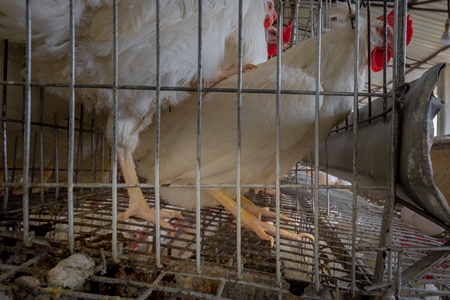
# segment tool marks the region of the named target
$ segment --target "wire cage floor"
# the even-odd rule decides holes
[[[21,160],[14,155],[22,152],[20,143],[24,118],[20,109],[15,116],[10,114],[14,98],[4,99],[3,122],[11,131],[16,126],[18,137],[8,138],[8,145],[19,144],[8,157],[19,163],[11,167],[4,161],[3,169],[13,171],[1,180],[4,187],[23,187],[21,170],[30,168],[32,181],[24,186],[37,187],[39,183],[49,191],[30,194],[26,210],[20,192],[16,195],[9,193],[0,212],[0,300],[21,299],[220,299],[296,299],[302,294],[302,299],[365,299],[372,296],[384,299],[386,291],[393,291],[398,299],[450,299],[450,263],[448,237],[430,237],[402,221],[397,210],[393,220],[392,242],[390,247],[379,247],[383,217],[383,199],[370,200],[362,196],[357,196],[355,207],[351,188],[318,188],[318,199],[313,196],[314,191],[309,170],[295,167],[283,181],[280,193],[282,214],[293,220],[287,221],[281,220],[281,228],[293,232],[319,233],[318,247],[310,240],[293,241],[282,238],[280,242],[280,262],[277,261],[276,249],[257,237],[255,233],[242,229],[239,260],[234,218],[221,207],[206,207],[201,210],[200,228],[196,228],[195,212],[166,204],[161,200],[162,209],[181,212],[184,219],[172,219],[173,230],[161,230],[161,261],[158,265],[156,227],[137,219],[118,222],[116,237],[112,227],[113,206],[111,189],[97,181],[108,168],[107,163],[110,159],[103,133],[95,128],[99,125],[95,117],[83,114],[83,109],[76,108],[73,145],[68,145],[69,117],[59,111],[54,117],[42,84],[33,86],[32,103],[37,114],[30,118],[29,146],[32,150],[30,166],[20,166]],[[66,152],[70,148],[75,148],[75,181],[73,217],[75,237],[74,252],[86,254],[95,264],[94,272],[81,285],[71,289],[52,288],[48,283],[49,270],[71,255],[70,251],[68,198],[63,183],[68,175]],[[298,22],[294,28],[292,44],[315,35],[315,23],[319,21],[314,1],[309,3],[291,0],[284,3]],[[250,191],[245,195],[256,204],[275,211],[276,196],[271,193]],[[436,256],[414,279],[405,283],[400,280],[403,271],[415,265],[431,255]],[[6,43],[2,55],[6,56],[18,53],[17,69],[22,70],[24,48],[13,48]],[[386,271],[380,284],[374,281],[379,253],[388,258],[382,266]],[[118,189],[118,212],[124,212],[128,206],[129,200],[125,189]],[[201,273],[196,266],[196,232],[200,232],[200,249]],[[151,207],[155,205],[154,189],[143,188],[145,196]],[[41,158],[45,149],[56,158],[53,167]],[[22,85],[12,86],[5,82],[10,93],[17,87],[17,99],[22,100]],[[48,183],[44,184],[45,171],[54,170],[59,172]],[[24,244],[24,227],[30,228],[31,244]],[[23,77],[18,70],[17,78],[7,78],[22,83]],[[237,277],[239,261],[243,267],[241,277]],[[115,249],[119,252],[119,261],[113,261]],[[281,282],[277,276],[277,267],[281,268]],[[95,187],[81,188],[83,182]],[[264,221],[275,222],[274,219],[262,217]],[[113,246],[115,237],[118,245],[117,249]],[[50,116],[49,120],[43,121],[46,114]],[[325,8],[333,1],[325,1]],[[58,149],[60,140],[64,147]],[[24,218],[30,224],[24,226]],[[90,176],[84,177],[86,169]],[[318,214],[313,213],[318,206]],[[351,292],[356,285],[356,293]]]
[[[355,260],[355,279],[360,295],[380,295],[380,291],[371,290],[383,212],[382,207],[361,197],[357,198],[357,220],[356,231],[352,224],[352,193],[347,190],[321,190],[319,199],[319,254],[320,292],[314,290],[314,252],[313,243],[306,239],[301,241],[281,240],[281,266],[284,286],[277,287],[275,274],[276,262],[275,250],[265,241],[261,241],[253,232],[242,230],[242,252],[243,274],[239,281],[236,276],[236,234],[232,216],[220,207],[209,207],[201,210],[201,246],[202,272],[198,273],[195,267],[195,212],[163,204],[164,209],[182,212],[184,219],[173,220],[176,230],[162,230],[162,269],[156,268],[153,243],[154,237],[154,227],[137,220],[129,220],[118,224],[118,239],[121,260],[117,264],[111,260],[111,203],[109,190],[93,193],[87,188],[82,193],[77,193],[74,211],[76,251],[89,255],[96,263],[95,275],[90,277],[82,286],[74,290],[61,290],[56,293],[69,299],[100,299],[101,295],[119,296],[123,299],[143,299],[150,298],[171,299],[211,298],[252,299],[295,298],[294,293],[304,292],[304,298],[317,299],[332,299],[340,295],[349,295],[352,278],[352,256]],[[60,200],[54,200],[53,193],[47,193],[44,202],[37,196],[30,199],[30,231],[33,236],[31,248],[23,245],[21,228],[22,220],[21,197],[11,198],[9,204],[17,206],[0,215],[0,259],[0,291],[11,294],[16,279],[23,276],[31,276],[37,279],[45,286],[47,272],[61,260],[69,255],[68,238],[67,205],[63,194]],[[390,279],[394,282],[397,274],[422,258],[434,248],[441,246],[446,240],[426,236],[394,216],[393,248],[385,254],[392,255]],[[282,221],[281,228],[291,231],[312,233],[314,229],[311,191],[299,188],[284,188],[281,195],[282,203],[281,212],[295,221]],[[424,276],[415,282],[401,286],[399,291],[404,299],[436,296],[449,297],[450,257],[444,258]],[[249,192],[245,195],[256,204],[269,207],[273,210],[275,197],[269,194]],[[284,182],[293,182],[294,178],[306,181],[309,175],[304,171],[294,171]],[[127,197],[120,193],[118,207],[120,212],[127,208]],[[35,293],[44,297],[56,292],[49,287],[42,287]],[[154,198],[152,189],[146,189],[146,197],[153,206]],[[356,239],[356,250],[352,252],[352,236]]]

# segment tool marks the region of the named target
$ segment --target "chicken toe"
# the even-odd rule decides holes
[[[270,241],[271,247],[273,247],[274,241],[273,237],[271,235],[276,235],[276,228],[272,225],[266,222],[261,221],[255,216],[244,209],[240,207],[241,211],[241,223],[245,229],[254,231],[260,238],[266,240]],[[235,201],[230,198],[221,190],[214,190],[210,195],[223,206],[228,211],[236,217],[237,215],[237,205]],[[295,234],[282,229],[280,229],[280,236],[288,239],[299,240],[305,237],[315,240],[312,235],[305,233]]]
[[[133,216],[143,219],[152,224],[156,224],[156,211],[150,208],[143,195],[142,190],[138,187],[127,188],[130,200],[128,209],[123,213],[118,215],[118,220],[123,221]],[[118,159],[125,182],[129,184],[137,184],[139,183],[135,168],[134,160],[131,152],[122,148],[118,148]],[[182,218],[181,214],[177,212],[171,212],[160,210],[160,221],[161,227],[168,229],[173,229],[173,227],[163,219]]]
[[[125,212],[118,215],[118,221],[124,221],[131,217],[136,217],[144,220],[152,224],[156,224],[156,212],[154,209],[150,208],[148,204],[143,197],[136,200],[130,198],[130,203],[128,208]],[[182,218],[181,214],[177,212],[172,212],[160,210],[160,223],[161,227],[168,229],[175,229],[172,225],[163,219]],[[132,197],[132,194],[129,195]]]
[[[241,195],[241,205],[245,210],[249,212],[255,216],[259,219],[261,219],[261,216],[276,218],[276,213],[271,211],[270,211],[268,207],[261,207],[256,205],[251,201],[245,197]],[[282,219],[288,221],[294,221],[294,220],[288,217],[281,214],[280,215],[280,219]]]

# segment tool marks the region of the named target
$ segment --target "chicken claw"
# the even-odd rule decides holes
[[[266,239],[270,241],[272,248],[274,244],[274,238],[266,234],[266,232],[273,235],[276,235],[276,227],[275,227],[267,222],[263,222],[258,220],[260,222],[251,224],[244,225],[244,229],[253,231],[262,239]],[[295,234],[280,228],[280,237],[293,240],[300,240],[304,237],[308,238],[314,241],[314,237],[310,234],[304,233]],[[270,239],[262,237],[267,235]]]
[[[156,224],[156,211],[150,207],[143,197],[142,200],[134,201],[130,199],[130,203],[128,208],[125,212],[118,215],[118,221],[124,221],[133,216],[144,220],[152,224]],[[172,212],[160,210],[160,223],[161,227],[168,229],[175,229],[171,224],[164,220],[165,219],[182,218],[181,213],[177,212]]]
[[[245,229],[254,231],[261,239],[269,241],[272,248],[274,244],[274,238],[266,233],[274,235],[276,234],[276,228],[272,225],[266,222],[262,222],[255,216],[244,209],[240,207],[241,211],[241,225],[243,225]],[[237,203],[230,198],[221,190],[214,190],[210,195],[223,206],[228,211],[236,217],[237,213]],[[300,240],[304,237],[307,237],[313,240],[315,239],[312,235],[305,233],[295,234],[282,229],[280,229],[280,236],[284,238],[296,240]]]
[[[271,211],[270,211],[268,207],[261,207],[256,205],[251,201],[245,197],[241,195],[241,205],[245,210],[249,212],[255,216],[260,220],[262,215],[263,216],[275,218],[276,218],[276,213]],[[288,217],[281,214],[280,215],[280,219],[282,219],[288,221],[294,221],[294,220]]]
[[[156,211],[150,208],[144,197],[141,189],[137,187],[127,188],[129,196],[129,208],[123,213],[118,215],[118,220],[123,221],[132,216],[140,218],[152,224],[156,224]],[[131,152],[126,149],[118,147],[118,159],[125,182],[129,184],[137,184],[139,183],[135,168],[134,160]],[[162,219],[182,218],[181,214],[177,212],[171,212],[160,210],[160,223],[163,228],[170,229],[175,229],[170,225],[171,224]]]

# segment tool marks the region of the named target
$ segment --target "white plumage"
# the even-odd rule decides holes
[[[157,1],[149,0],[118,1],[118,83],[124,85],[155,86],[157,81],[156,8]],[[197,80],[198,40],[198,0],[160,0],[160,82],[162,86],[186,86],[195,85]],[[113,9],[111,0],[73,0],[73,16],[76,28],[75,56],[76,64],[75,71],[77,84],[113,84],[114,67],[113,60]],[[32,76],[34,80],[50,83],[69,83],[71,55],[70,46],[70,2],[54,0],[31,1],[32,52]],[[239,16],[239,2],[228,0],[211,0],[202,2],[202,52],[203,80],[207,86],[230,75],[224,68],[236,66],[236,49],[224,50],[227,42],[231,48],[236,45]],[[155,91],[142,89],[118,89],[119,107],[117,134],[119,162],[126,182],[132,184],[138,183],[132,154],[137,145],[139,133],[151,123],[156,104]],[[243,47],[244,63],[259,63],[267,58],[265,47],[252,57],[250,53],[265,43],[264,23],[267,18],[270,24],[275,16],[272,0],[243,0],[243,34],[247,39]],[[21,43],[25,42],[26,1],[0,0],[0,37]],[[88,110],[94,110],[103,120],[107,137],[111,142],[113,133],[113,89],[76,88],[77,101],[84,104]],[[142,210],[138,207],[146,202],[139,189],[130,189],[130,208],[118,218],[125,219],[133,215],[143,218],[154,223],[154,211]],[[163,108],[180,104],[190,94],[183,91],[161,91],[161,104]],[[68,98],[70,89],[52,88],[53,93]],[[234,59],[233,63],[224,62],[225,57]],[[171,227],[167,222],[162,221],[163,227]],[[162,216],[173,217],[172,213]],[[256,27],[255,31],[247,26]]]
[[[316,37],[300,42],[282,55],[281,78],[282,90],[303,91],[353,92],[355,88],[354,83],[354,58],[352,54],[354,50],[355,32],[351,25],[347,6],[340,4],[330,11],[339,19],[330,31],[322,35],[321,85],[316,87]],[[192,188],[170,188],[170,184],[194,184],[196,175],[197,102],[195,98],[188,100],[179,107],[163,114],[161,124],[161,136],[160,183],[166,186],[161,188],[161,194],[169,203],[189,208],[195,207],[196,190]],[[236,183],[237,123],[237,95],[230,93],[207,93],[203,100],[201,154],[201,184],[223,183],[228,184]],[[275,182],[276,94],[248,93],[242,97],[242,128],[241,183],[246,184],[271,183]],[[292,166],[314,147],[315,95],[293,95],[285,94],[281,96],[280,109],[281,120],[280,133],[280,168],[281,174],[287,173]],[[320,100],[319,139],[324,140],[334,125],[340,123],[352,110],[353,96],[322,96]],[[276,60],[273,59],[259,65],[256,69],[243,74],[243,88],[272,90],[276,90]],[[153,152],[154,128],[150,127],[142,135],[137,158],[142,157],[137,168],[151,183],[154,178],[154,157]],[[372,37],[378,36],[383,22],[376,19],[370,27],[361,16],[360,23],[360,57],[358,74],[358,91],[364,88],[367,65],[367,30],[371,30]],[[202,188],[201,201],[202,205],[216,205],[218,201],[227,208],[222,199],[236,197],[236,189]],[[262,232],[274,233],[275,229],[262,222],[247,218],[243,215],[243,223],[253,229],[262,238],[273,242],[273,238]],[[216,84],[215,88],[235,88],[237,84],[237,75]],[[372,44],[371,46],[383,46],[380,37],[380,44]],[[300,238],[301,236],[286,235],[290,238]]]
[[[56,95],[50,94],[46,88],[32,87],[31,92],[30,120],[32,124],[30,130],[30,168],[35,168],[34,177],[29,181],[40,182],[40,174],[39,167],[42,154],[42,163],[45,170],[44,175],[44,182],[51,176],[53,168],[66,169],[68,164],[67,155],[68,148],[67,139],[67,131],[63,129],[68,126],[69,107],[64,99]],[[23,175],[21,169],[23,165],[23,126],[21,122],[23,111],[23,86],[0,86],[0,91],[6,90],[6,109],[5,114],[6,120],[6,136],[2,138],[6,144],[6,158],[8,166],[8,182],[13,181],[11,177],[13,173],[12,169],[16,168],[14,181],[17,182]],[[4,57],[4,41],[0,39],[0,70],[7,70],[6,80],[19,82],[23,80],[24,48],[20,45],[9,46],[7,65],[7,69],[3,69]],[[75,168],[79,164],[88,172],[76,172],[83,177],[83,183],[93,179],[92,174],[92,158],[91,135],[86,133],[82,135],[82,140],[80,144],[80,132],[75,132]],[[93,116],[85,113],[82,125],[76,120],[76,127],[91,128]],[[67,181],[67,171],[59,171],[58,176],[59,182]],[[0,172],[1,182],[4,178],[3,160],[2,159]],[[21,193],[23,189],[14,189],[13,193]],[[75,110],[81,112],[81,105],[77,105]],[[3,147],[0,148],[0,157],[3,157]],[[59,125],[62,129],[55,129],[52,125]],[[34,124],[46,124],[41,127]],[[38,191],[39,187],[32,190]],[[3,106],[0,110],[3,114]],[[108,151],[105,157],[109,157]],[[96,161],[100,164],[100,158]],[[42,131],[42,142],[41,139],[41,129]],[[59,158],[56,160],[56,153]],[[39,113],[42,108],[42,114]]]

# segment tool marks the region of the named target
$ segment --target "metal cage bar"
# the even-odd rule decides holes
[[[4,43],[2,118],[3,145],[3,208],[5,220],[0,219],[0,250],[2,257],[11,256],[0,264],[0,269],[5,271],[0,284],[0,291],[12,291],[10,284],[20,271],[35,276],[48,272],[45,260],[58,261],[69,253],[84,252],[96,262],[96,271],[112,272],[118,262],[126,276],[108,277],[97,274],[87,279],[92,286],[115,286],[124,299],[180,294],[209,299],[234,298],[233,290],[249,296],[253,290],[267,291],[266,298],[285,298],[296,283],[288,282],[289,274],[301,273],[305,291],[311,299],[370,296],[381,297],[394,295],[414,298],[429,295],[449,296],[448,243],[422,234],[399,219],[398,206],[394,204],[396,165],[392,163],[390,186],[373,186],[358,183],[357,144],[361,134],[359,127],[390,114],[387,100],[401,101],[402,94],[388,92],[388,73],[384,71],[384,90],[374,93],[372,73],[367,74],[368,87],[362,92],[358,92],[358,80],[360,40],[360,16],[370,20],[375,10],[368,2],[366,14],[360,5],[363,1],[356,1],[354,63],[354,92],[320,91],[323,62],[319,49],[315,63],[318,71],[315,77],[316,89],[309,91],[283,90],[281,83],[283,67],[283,40],[277,39],[276,86],[272,89],[249,89],[242,86],[243,73],[238,71],[236,87],[224,89],[205,87],[203,80],[203,59],[206,40],[202,34],[205,1],[197,1],[198,11],[198,51],[197,70],[198,87],[164,86],[161,81],[161,59],[163,28],[162,2],[158,1],[156,16],[156,40],[157,80],[155,86],[129,85],[119,80],[121,2],[112,0],[112,61],[114,73],[112,84],[77,82],[75,74],[78,61],[75,54],[78,39],[74,16],[76,1],[70,2],[70,82],[36,82],[32,72],[32,3],[28,0],[25,82],[8,77],[8,52],[12,44]],[[197,92],[196,175],[194,183],[170,184],[170,189],[185,188],[196,190],[195,212],[165,203],[161,197],[161,151],[162,93],[168,91]],[[155,181],[137,184],[122,183],[117,166],[117,128],[120,94],[128,90],[146,90],[156,94],[155,135]],[[232,183],[202,183],[203,95],[214,92],[229,93],[237,98],[236,106],[237,112],[236,181]],[[276,102],[275,182],[257,184],[242,182],[242,123],[246,116],[242,108],[246,93],[271,94]],[[325,183],[320,181],[323,162],[319,162],[320,140],[319,104],[321,98],[333,95],[353,97],[353,124],[337,127],[336,132],[351,131],[353,139],[353,182],[349,185],[333,185],[327,177]],[[314,162],[296,164],[285,179],[280,173],[281,107],[284,95],[309,95],[315,98]],[[201,201],[202,189],[235,188],[237,207],[241,205],[241,192],[252,187],[275,190],[273,194],[246,193],[245,197],[276,212],[275,248],[271,249],[250,232],[239,227],[231,228],[232,217],[220,207],[203,208]],[[276,27],[281,34],[284,20],[294,20],[293,36],[288,46],[313,36],[317,38],[316,48],[323,49],[322,36],[332,22],[326,17],[331,1],[290,1],[277,1],[279,21]],[[76,95],[80,89],[110,89],[113,95],[114,130],[111,154],[105,154],[108,150],[97,120],[89,118],[82,109],[78,110]],[[117,214],[127,206],[125,188],[145,188],[144,196],[156,211],[156,226],[133,220],[118,223]],[[391,0],[396,7],[394,38],[394,92],[404,84],[405,62],[404,28],[407,4]],[[70,112],[66,123],[65,116],[53,115],[48,121],[46,89],[68,89]],[[357,112],[363,98],[367,98],[370,107],[373,97],[386,97],[384,113],[361,120]],[[13,88],[24,89],[24,119],[9,115],[8,91]],[[160,228],[160,208],[183,213],[186,223],[177,223],[177,231]],[[238,49],[238,70],[243,68],[243,34],[244,2],[239,0]],[[280,236],[280,229],[294,232],[313,231],[315,240],[295,243]],[[97,299],[99,292],[85,286],[78,291],[65,291],[64,296]],[[392,198],[382,203],[369,201],[360,194],[387,190]],[[13,125],[24,126],[24,141],[13,147],[15,140],[7,135]],[[38,121],[31,114],[35,87],[41,91]],[[397,119],[392,128],[394,143],[398,138],[397,128],[401,123],[398,107],[392,107]],[[47,146],[51,148],[55,163],[50,168],[44,156]],[[439,290],[428,292],[414,285],[432,282]],[[13,248],[12,239],[38,248]],[[50,246],[59,258],[37,252]],[[49,129],[55,142],[46,146],[45,133]],[[28,262],[15,263],[20,255],[33,258]],[[54,169],[49,182],[44,177],[48,169]],[[288,215],[294,221],[284,222],[279,214]],[[107,184],[103,177],[106,170],[112,172]],[[84,157],[90,150],[90,164],[89,169]],[[210,290],[201,289],[199,282],[209,284]],[[40,288],[39,293],[50,294],[50,289]],[[40,187],[40,194],[35,196],[31,190]],[[19,186],[24,195],[13,195]],[[392,148],[394,163],[398,145]],[[236,224],[241,224],[241,215],[238,211]],[[386,16],[388,6],[385,0],[383,11]],[[17,196],[22,198],[21,205],[16,202]],[[67,145],[60,144],[59,140],[67,140]],[[19,149],[11,154],[9,147]],[[43,268],[36,271],[38,262]],[[107,166],[108,155],[112,166]],[[11,157],[15,165],[9,166]],[[90,177],[83,177],[86,170]]]

